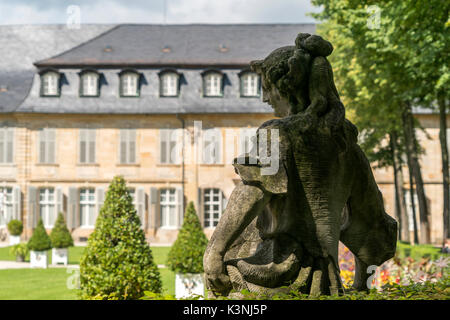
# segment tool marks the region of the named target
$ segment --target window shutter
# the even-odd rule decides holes
[[[97,187],[96,190],[96,206],[94,222],[96,222],[98,215],[102,206],[103,206],[105,195],[105,188],[103,187]]]
[[[146,229],[146,219],[145,212],[146,214],[145,207],[145,189],[142,187],[138,187],[136,190],[136,210],[141,222],[142,229]]]
[[[37,224],[38,200],[38,192],[37,188],[33,186],[29,186],[27,190],[27,204],[28,208],[27,209],[28,213],[27,218],[27,224],[29,229],[35,228]]]
[[[55,131],[54,129],[50,129],[48,130],[47,131],[46,129],[48,146],[47,145],[48,151],[47,162],[50,163],[55,163]]]
[[[219,164],[223,163],[222,162],[222,137],[221,132],[219,129],[215,129],[217,130],[217,135],[213,136],[215,137],[215,142],[214,140],[215,146],[215,154],[214,163]]]
[[[129,154],[128,160],[127,158],[128,163],[135,163],[136,161],[136,130],[132,129],[126,131],[128,131],[128,156]]]
[[[202,227],[204,227],[204,209],[203,205],[204,193],[204,189],[202,188],[198,188],[198,195],[197,206],[197,210]]]
[[[21,191],[19,186],[14,186],[13,189],[13,213],[13,219],[15,219],[21,221],[22,221],[21,214]]]
[[[39,162],[41,163],[45,163],[46,161],[46,139],[45,130],[43,129],[39,131]]]
[[[96,130],[94,129],[90,129],[88,132],[89,137],[88,141],[89,147],[88,145],[89,150],[88,155],[89,153],[89,159],[86,159],[91,163],[95,163],[96,157]]]
[[[79,158],[80,163],[85,163],[86,161],[86,145],[87,141],[86,136],[86,130],[82,129],[80,131],[80,142],[79,146],[80,154],[80,160]]]
[[[78,188],[74,187],[70,187],[69,189],[68,198],[68,208],[67,221],[67,225],[69,229],[73,229],[79,227],[80,223],[79,202],[79,192]]]
[[[168,163],[169,161],[168,157],[169,141],[168,137],[169,135],[169,130],[165,129],[160,129],[160,163]]]
[[[160,209],[160,199],[159,190],[156,188],[152,187],[150,188],[149,207],[149,227],[152,228],[159,228],[161,223],[160,214],[161,216]]]
[[[56,196],[56,215],[60,214],[58,213],[63,213],[64,215],[63,200],[63,194],[62,189],[61,187],[57,187],[55,190]]]
[[[177,188],[176,191],[177,208],[178,218],[178,225],[181,229],[182,223],[183,225],[184,211],[184,205],[183,196],[184,198],[183,192],[181,188]]]
[[[3,128],[1,131],[0,129],[0,162],[4,163],[6,160],[5,148],[6,142],[6,132]]]
[[[13,161],[14,140],[14,132],[12,128],[6,131],[6,162],[8,163],[12,163]]]
[[[122,130],[124,129],[120,130],[120,144],[119,151],[120,163],[125,164],[127,161],[127,134],[126,130]]]

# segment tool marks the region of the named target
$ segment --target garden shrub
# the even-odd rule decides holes
[[[72,237],[66,225],[66,223],[64,217],[62,213],[59,213],[57,219],[53,228],[51,232],[50,237],[53,249],[54,248],[67,248],[74,245]]]
[[[22,234],[23,230],[23,225],[21,221],[13,219],[8,223],[7,227],[10,234],[10,235],[15,236],[19,236]]]
[[[21,243],[15,245],[10,248],[10,254],[16,256],[16,260],[17,259],[21,261],[24,261],[25,257],[28,255],[29,251],[28,245],[25,243]]]
[[[203,273],[203,257],[208,241],[204,233],[192,201],[187,206],[182,227],[174,244],[168,254],[167,265],[173,271],[179,273]]]
[[[51,240],[46,231],[44,227],[42,219],[40,219],[38,223],[36,228],[35,228],[31,237],[28,242],[28,248],[33,251],[45,251],[52,248],[51,241]]]
[[[110,185],[106,194],[106,198],[98,216],[94,232],[89,236],[87,246],[80,263],[80,279],[81,299],[113,299],[124,300],[139,299],[147,291],[160,293],[162,285],[159,272],[154,262],[152,252],[145,238],[139,218],[133,205],[131,196],[122,177],[115,177]]]

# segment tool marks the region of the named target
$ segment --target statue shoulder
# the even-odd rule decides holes
[[[265,122],[259,127],[257,131],[257,135],[259,136],[261,131],[264,130],[268,132],[267,134],[270,135],[272,132],[272,130],[277,130],[278,132],[279,137],[283,137],[287,136],[288,128],[288,124],[286,120],[287,119],[272,119]]]

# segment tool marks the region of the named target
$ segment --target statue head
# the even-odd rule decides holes
[[[257,60],[250,63],[251,69],[261,76],[263,95],[263,101],[268,103],[273,107],[276,116],[283,117],[303,111],[310,103],[308,92],[308,87],[311,61],[316,56],[326,56],[330,54],[333,49],[330,43],[319,36],[301,33],[296,37],[295,46],[287,46],[276,49],[263,60]]]

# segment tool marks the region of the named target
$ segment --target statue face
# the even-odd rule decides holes
[[[263,93],[263,102],[266,102],[271,105],[274,110],[274,115],[278,117],[285,117],[291,114],[291,108],[288,100],[280,94],[279,90],[273,85],[268,85],[264,80],[264,76],[262,75],[262,79],[263,87],[262,85]]]

